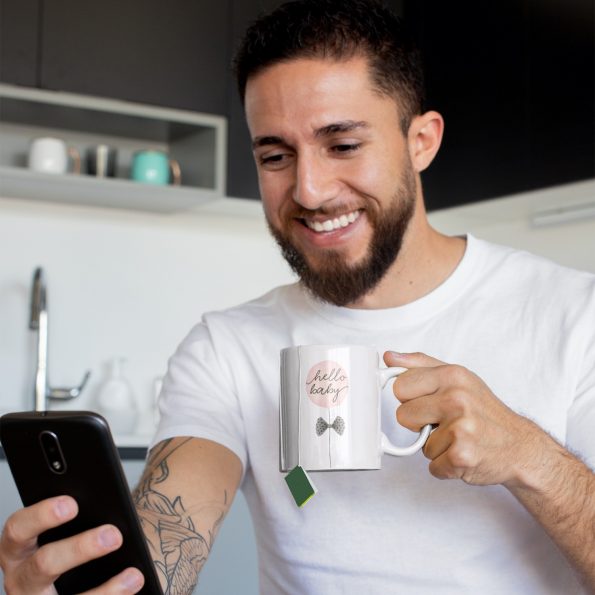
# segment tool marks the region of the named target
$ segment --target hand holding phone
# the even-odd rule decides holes
[[[80,593],[106,583],[130,567],[139,569],[146,580],[140,594],[161,594],[161,590],[142,530],[140,526],[118,455],[106,421],[99,415],[89,412],[25,412],[4,415],[0,419],[0,439],[22,500],[26,507],[8,520],[34,545],[36,536],[40,546],[51,543],[52,549],[47,549],[48,564],[53,564],[60,549],[65,554],[55,564],[68,566],[61,570],[54,586],[60,594]],[[55,510],[60,501],[46,499],[62,495],[69,495],[76,501],[77,513],[62,524]],[[121,547],[113,543],[102,550],[96,541],[111,534],[106,524],[116,526],[123,540]],[[11,566],[10,551],[20,546],[4,539],[0,543],[0,563]],[[73,545],[82,564],[71,569]],[[29,583],[36,577],[26,576]]]
[[[92,559],[106,554],[120,547],[122,543],[122,535],[115,526],[104,526],[73,537],[66,541],[47,544],[41,551],[37,545],[38,536],[45,531],[71,520],[78,512],[78,506],[72,498],[64,496],[48,499],[17,511],[7,521],[0,540],[0,564],[4,577],[4,586],[11,595],[26,595],[47,594],[58,576]],[[133,594],[140,591],[144,583],[143,575],[138,569],[130,568],[118,574],[102,586],[108,592],[128,593]]]

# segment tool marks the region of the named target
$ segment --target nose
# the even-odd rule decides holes
[[[340,183],[336,176],[332,166],[322,157],[318,155],[306,154],[302,154],[297,158],[296,167],[296,174],[293,195],[294,201],[304,207],[311,210],[315,210],[337,197],[340,190]]]

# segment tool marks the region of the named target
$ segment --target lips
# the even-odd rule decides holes
[[[311,220],[305,217],[304,221],[308,228],[318,233],[330,232],[338,229],[345,228],[354,223],[360,217],[360,211],[358,210],[330,219],[327,219],[322,221],[318,220]]]

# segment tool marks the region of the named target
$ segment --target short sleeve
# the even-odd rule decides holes
[[[575,397],[568,413],[567,434],[566,446],[587,464],[591,469],[595,470],[595,317],[592,317],[590,325],[583,330],[588,334],[582,363],[580,376]]]
[[[232,451],[240,458],[245,473],[247,458],[247,452],[244,425],[236,392],[231,378],[223,372],[207,325],[203,322],[195,326],[180,345],[170,360],[159,399],[160,419],[156,433],[151,443],[151,447],[163,440],[179,436],[189,436],[207,439],[219,443]]]

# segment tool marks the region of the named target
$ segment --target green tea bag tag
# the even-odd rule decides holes
[[[294,499],[297,505],[301,507],[305,504],[317,493],[317,489],[304,469],[299,464],[293,469],[291,470],[285,478],[285,480]]]

